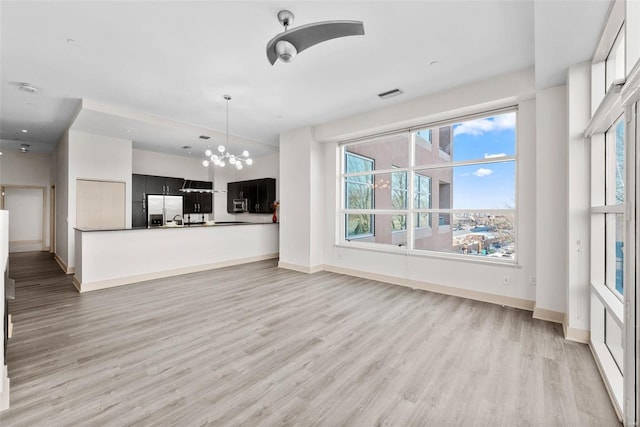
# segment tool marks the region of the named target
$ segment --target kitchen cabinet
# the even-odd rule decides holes
[[[131,198],[132,206],[132,227],[147,227],[147,195],[170,195],[181,196],[185,193],[179,192],[185,180],[182,178],[164,177],[139,174],[132,174],[132,194]]]
[[[141,202],[135,202],[135,200],[132,204],[132,227],[134,228],[143,227],[147,227],[147,214],[145,204]]]
[[[181,178],[164,177],[158,176],[150,176],[146,176],[146,186],[147,194],[168,195],[183,195],[180,191],[185,180]]]
[[[132,177],[132,202],[144,203],[147,191],[147,175],[133,174]]]
[[[271,178],[264,178],[256,181],[256,192],[255,203],[253,206],[253,211],[251,204],[249,207],[249,211],[253,213],[272,213],[272,204],[275,200],[275,179]]]
[[[259,179],[227,183],[227,212],[232,214],[239,212],[234,211],[234,199],[247,199],[247,211],[250,213],[272,213],[271,205],[275,200],[275,186],[276,180],[273,178],[264,178]]]
[[[213,187],[213,183],[209,181],[188,181],[188,187],[194,191],[183,193],[183,214],[202,213],[213,213],[212,195],[211,191]],[[197,190],[208,190],[205,192],[201,192]]]

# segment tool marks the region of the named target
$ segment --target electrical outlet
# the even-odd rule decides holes
[[[510,282],[510,277],[508,276],[504,276],[503,283],[504,285],[508,285]]]
[[[529,277],[529,284],[532,285],[536,285],[536,280],[535,276],[531,275]]]

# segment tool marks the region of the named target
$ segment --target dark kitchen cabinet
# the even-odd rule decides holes
[[[183,195],[180,191],[184,183],[184,179],[180,178],[163,177],[159,176],[154,176],[148,175],[146,178],[146,184],[147,194],[168,195]]]
[[[133,174],[132,177],[132,202],[145,203],[145,198],[147,191],[147,175]]]
[[[271,178],[265,178],[257,180],[256,187],[256,199],[253,212],[250,207],[250,212],[259,213],[272,213],[272,204],[275,200],[275,179]]]
[[[147,215],[144,203],[140,202],[132,202],[132,227],[134,228],[143,227],[147,227]]]
[[[227,184],[227,212],[231,214],[238,213],[234,210],[234,206],[233,199],[243,199],[244,197],[242,190],[242,182],[232,182]]]
[[[206,193],[193,192],[184,194],[183,203],[183,214],[202,213],[212,213],[212,193]]]
[[[187,187],[193,191],[183,193],[183,214],[204,213],[212,213],[213,211],[212,195],[211,191],[213,187],[213,183],[208,181],[187,181]],[[197,190],[204,190],[202,192]]]
[[[234,200],[241,199],[247,199],[247,211],[250,213],[272,213],[271,205],[275,200],[275,186],[276,180],[273,178],[265,178],[261,179],[251,180],[227,183],[227,213],[238,213],[235,209]]]

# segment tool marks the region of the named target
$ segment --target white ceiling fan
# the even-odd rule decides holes
[[[277,35],[268,42],[266,50],[269,62],[273,65],[278,58],[282,61],[287,63],[292,61],[297,54],[312,46],[322,42],[336,38],[355,35],[364,35],[363,21],[338,20],[321,22],[308,24],[289,30],[288,27],[293,23],[294,15],[290,10],[281,10],[277,15],[279,22],[284,26],[285,31]]]

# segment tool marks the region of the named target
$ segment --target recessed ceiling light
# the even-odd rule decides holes
[[[192,148],[192,146],[186,145],[184,146],[183,146],[180,148],[187,150]]]
[[[210,139],[210,136],[206,135],[200,135],[199,138],[202,139],[206,140]]]
[[[30,145],[28,144],[21,144],[20,148],[20,152],[23,153],[27,153],[29,150]]]
[[[399,89],[395,88],[397,89],[390,90],[382,93],[380,93],[377,95],[382,99],[386,99],[403,94],[403,92]]]
[[[22,129],[21,132],[24,133],[28,133],[28,130],[26,129]]]
[[[18,89],[29,93],[36,93],[38,92],[38,88],[29,83],[23,83],[19,85]]]
[[[0,156],[4,153],[0,152]]]
[[[430,64],[430,66],[434,66],[439,64],[439,62],[434,60],[435,61],[431,61]]]
[[[71,38],[68,38],[65,40],[69,43],[75,43],[76,41],[76,40]]]
[[[130,129],[126,129],[126,133],[130,133],[133,131]]]

